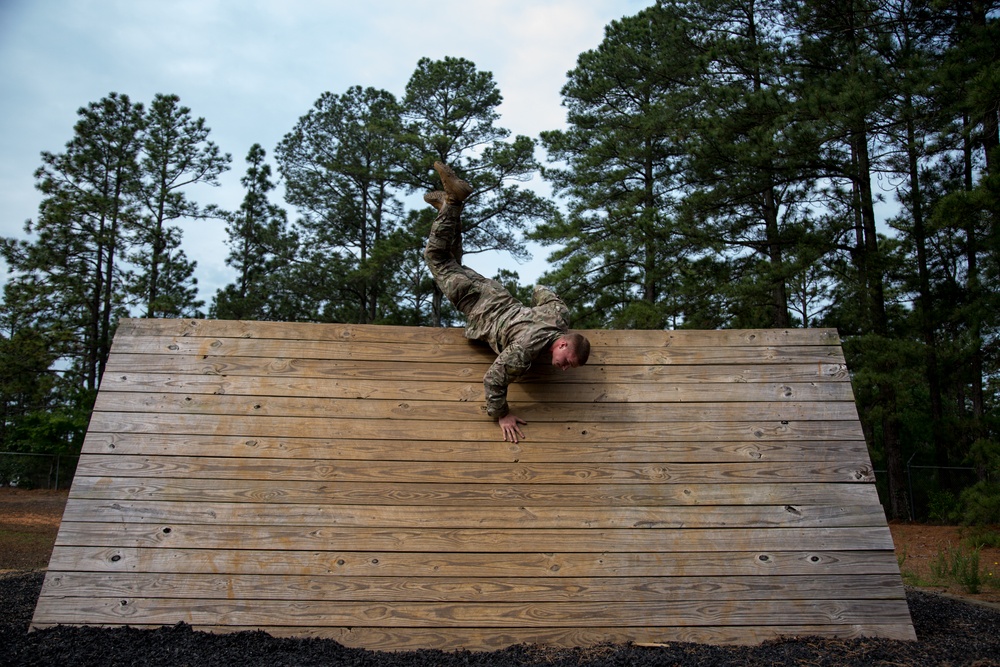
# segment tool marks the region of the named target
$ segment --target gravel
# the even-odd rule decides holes
[[[808,637],[770,641],[756,646],[719,646],[676,642],[656,648],[607,644],[567,650],[525,644],[494,652],[445,652],[430,650],[390,653],[348,648],[332,640],[275,638],[262,631],[218,635],[196,631],[184,624],[152,630],[61,626],[29,633],[28,629],[44,576],[42,572],[0,574],[0,665],[99,665],[103,667],[158,665],[176,667],[202,665],[222,667],[337,665],[446,667],[456,665],[506,666],[511,665],[606,666],[679,665],[806,665],[815,666],[872,665],[931,665],[1000,667],[1000,611],[928,593],[908,589],[907,597],[918,640],[911,642],[877,639],[833,640]]]

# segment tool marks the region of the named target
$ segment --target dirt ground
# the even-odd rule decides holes
[[[68,495],[67,491],[27,490],[0,488],[0,572],[44,569],[48,563]],[[969,530],[953,526],[938,526],[915,524],[891,524],[890,527],[905,584],[924,590],[944,593],[982,602],[1000,603],[1000,587],[994,582],[1000,579],[1000,548],[984,548],[980,553],[980,565],[984,579],[994,581],[993,585],[984,585],[980,593],[974,595],[964,591],[958,584],[935,582],[932,564],[949,550],[970,549],[963,541]]]
[[[27,490],[7,488],[0,488],[0,571],[43,569],[47,567],[69,491]]]
[[[978,594],[970,594],[955,583],[942,583],[934,581],[933,564],[951,551],[964,550],[967,554],[972,550],[965,540],[970,534],[970,528],[916,524],[889,524],[896,549],[896,553],[905,584],[924,590],[944,593],[982,602],[1000,603],[1000,549],[983,547],[979,555],[981,574],[986,583]],[[995,527],[994,533],[1000,529]]]

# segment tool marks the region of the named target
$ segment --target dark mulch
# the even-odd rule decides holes
[[[838,640],[803,638],[772,641],[749,647],[676,643],[654,648],[625,645],[607,645],[565,650],[523,645],[489,653],[424,651],[390,653],[348,648],[332,640],[275,638],[261,631],[218,635],[193,631],[189,626],[181,625],[152,630],[63,627],[27,632],[43,579],[43,572],[0,575],[0,665],[63,665],[112,667],[118,665],[210,666],[223,667],[335,665],[444,667],[455,665],[507,666],[512,665],[610,666],[673,665],[798,665],[821,666],[868,665],[931,665],[1000,667],[1000,611],[913,590],[906,594],[919,641],[908,642],[879,639]]]

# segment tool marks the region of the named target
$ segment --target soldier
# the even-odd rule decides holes
[[[444,190],[427,193],[423,199],[438,210],[424,253],[425,259],[439,288],[467,318],[466,337],[486,341],[499,356],[483,377],[488,415],[497,419],[505,440],[516,443],[525,436],[519,427],[527,422],[510,413],[506,398],[508,385],[527,371],[533,360],[546,350],[550,350],[553,365],[563,370],[584,365],[589,357],[590,343],[583,335],[568,331],[568,309],[554,292],[544,286],[535,286],[533,294],[533,307],[524,306],[496,281],[488,279],[461,264],[460,217],[463,203],[473,190],[469,183],[457,177],[451,168],[441,162],[435,162],[434,167],[441,178]]]

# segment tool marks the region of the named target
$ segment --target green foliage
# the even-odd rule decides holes
[[[79,404],[42,411],[35,411],[27,414],[8,435],[7,447],[12,451],[20,451],[51,454],[77,454],[81,449],[90,416],[89,402],[84,401]]]
[[[1000,482],[983,480],[963,490],[959,498],[961,506],[960,515],[961,522],[967,525],[985,525],[996,524],[1000,515]]]
[[[923,587],[933,585],[934,582],[925,580],[916,573],[906,567],[906,562],[909,557],[904,545],[903,549],[897,549],[896,554],[897,562],[902,579],[906,585],[911,586]]]
[[[186,189],[199,182],[214,183],[228,161],[208,139],[203,119],[192,120],[188,109],[180,106],[176,96],[157,95],[148,110],[125,95],[112,94],[79,110],[73,137],[61,153],[42,152],[42,165],[36,172],[37,186],[43,195],[37,219],[26,224],[26,232],[37,237],[32,240],[3,239],[1,251],[13,275],[4,288],[4,307],[11,331],[29,327],[44,333],[53,355],[66,369],[62,375],[68,386],[78,385],[94,391],[103,372],[116,322],[139,306],[148,315],[175,316],[196,314],[199,306],[193,279],[194,264],[185,258],[179,228],[167,226],[172,219],[202,216],[201,209],[190,200]]]
[[[964,525],[981,526],[995,525],[1000,521],[1000,442],[992,439],[979,439],[971,446],[969,456],[980,478],[976,483],[962,490],[959,498],[960,510],[957,516]]]
[[[294,320],[296,312],[288,307],[288,300],[277,297],[290,281],[289,275],[296,257],[298,240],[295,234],[288,230],[285,210],[269,202],[269,194],[276,187],[271,180],[271,167],[265,162],[266,152],[259,144],[253,144],[246,157],[247,171],[241,182],[247,192],[239,210],[225,213],[230,253],[225,262],[237,272],[236,281],[219,290],[210,309],[210,316],[223,319],[270,320]]]
[[[413,174],[426,173],[428,164],[436,159],[462,168],[461,158],[469,159],[468,152],[471,147],[492,145],[509,136],[509,131],[494,125],[500,119],[497,110],[503,99],[490,72],[479,71],[473,63],[465,59],[446,56],[443,60],[420,59],[406,86],[404,101],[404,114],[407,120],[407,137],[416,150],[413,156]]]
[[[993,548],[995,549],[1000,548],[1000,530],[990,526],[978,526],[969,530],[963,539],[964,543],[973,549]]]
[[[196,281],[193,277],[195,266],[180,248],[181,230],[169,224],[174,220],[203,218],[206,214],[187,194],[190,187],[200,183],[217,185],[219,175],[228,170],[231,158],[208,139],[210,131],[203,118],[192,118],[190,109],[181,105],[177,95],[156,94],[146,115],[139,164],[140,173],[138,201],[142,212],[130,225],[133,252],[129,259],[141,269],[127,288],[142,306],[146,317],[195,317],[203,303],[197,300]]]
[[[694,101],[697,92],[684,83],[699,67],[698,52],[676,10],[663,4],[611,24],[600,47],[582,54],[563,91],[570,129],[541,133],[542,142],[555,166],[543,169],[543,174],[568,202],[569,214],[539,226],[532,237],[544,243],[562,245],[550,258],[558,267],[541,281],[552,284],[589,326],[637,326],[661,328],[684,317],[683,297],[672,289],[691,254],[684,244],[676,194],[685,151],[681,137],[689,129],[686,101]]]
[[[996,177],[988,148],[996,143],[996,109],[983,113],[985,96],[944,95],[961,81],[980,92],[984,50],[996,55],[980,36],[996,29],[997,21],[922,3],[881,5],[861,0],[839,5],[711,0],[702,3],[664,2],[610,25],[600,46],[581,55],[563,91],[569,129],[541,134],[553,166],[543,172],[567,205],[567,213],[538,227],[533,237],[557,248],[550,256],[555,268],[543,277],[568,299],[581,326],[646,327],[768,327],[804,323],[836,327],[842,332],[860,414],[876,465],[888,468],[890,516],[908,515],[905,460],[944,467],[936,477],[923,477],[915,486],[937,521],[993,511],[989,487],[978,485],[961,500],[960,476],[943,469],[966,463],[976,440],[995,438],[996,370],[997,292]],[[877,178],[891,172],[901,211],[889,237],[879,227]],[[973,56],[963,70],[948,45]],[[953,63],[947,83],[938,78],[940,63]],[[973,126],[982,132],[982,144],[966,141]]]
[[[193,120],[175,96],[157,96],[148,110],[125,96],[114,93],[79,110],[72,138],[61,153],[42,152],[42,166],[35,172],[37,187],[43,196],[37,219],[26,224],[30,239],[3,239],[0,250],[12,273],[5,285],[0,325],[5,334],[0,340],[0,439],[0,450],[71,457],[80,451],[117,322],[137,309],[149,315],[173,316],[198,314],[193,265],[182,251],[180,230],[167,224],[172,219],[202,216],[202,209],[189,200],[187,187],[200,182],[213,183],[229,161],[208,141],[203,119]],[[49,457],[20,458],[25,481],[46,476]]]
[[[59,345],[55,344],[49,332],[33,328],[18,329],[10,338],[0,338],[0,451],[43,453],[77,453],[81,445],[92,405],[92,392],[82,391],[72,383],[74,378],[66,379],[51,371],[51,367],[56,363]],[[6,320],[9,325],[14,314],[6,311],[0,320]]]
[[[379,248],[398,228],[403,218],[402,207],[391,186],[399,180],[403,157],[398,140],[402,132],[401,110],[395,97],[386,91],[356,86],[340,95],[325,92],[280,143],[275,154],[285,181],[287,201],[297,207],[302,215],[298,222],[301,265],[294,268],[300,279],[293,277],[285,283],[297,292],[297,299],[303,306],[300,318],[324,321],[374,322],[379,319],[378,305],[386,289],[387,272],[380,270]]]
[[[738,0],[716,0],[686,5],[686,19],[700,46],[712,56],[693,84],[700,95],[686,143],[689,160],[685,166],[689,189],[683,205],[700,222],[693,232],[701,245],[721,244],[719,252],[730,265],[731,281],[721,286],[738,309],[730,325],[735,327],[790,326],[790,296],[793,277],[802,274],[822,250],[811,252],[804,241],[810,213],[803,205],[811,195],[817,175],[814,167],[803,158],[816,150],[811,135],[787,131],[801,111],[795,108],[792,71],[783,66],[791,56],[792,43],[782,26],[781,3],[770,1],[749,3]]]
[[[129,274],[123,260],[126,228],[138,217],[139,157],[145,124],[145,112],[142,104],[133,104],[126,95],[112,94],[79,110],[73,136],[62,153],[42,152],[42,166],[35,172],[36,184],[43,197],[37,220],[26,222],[25,231],[38,237],[35,241],[4,239],[2,253],[13,275],[4,288],[5,310],[12,332],[28,326],[44,332],[56,357],[64,359],[82,384],[91,389],[96,388],[110,345],[114,322],[127,310],[126,284]]]
[[[960,505],[959,500],[954,493],[947,490],[932,489],[929,493],[927,513],[929,522],[941,525],[950,525],[958,522],[960,514]]]
[[[25,488],[31,488],[30,482],[27,487],[25,487],[24,481],[32,479],[32,468],[31,463],[26,457],[6,456],[0,456],[0,487],[7,486],[12,486]]]
[[[980,549],[967,550],[960,548],[940,552],[931,563],[931,570],[934,577],[938,582],[952,581],[961,586],[964,591],[971,594],[979,594],[984,584],[984,578],[980,563]]]
[[[496,125],[501,97],[491,73],[480,71],[466,59],[447,57],[440,61],[420,60],[401,101],[389,92],[356,86],[341,95],[324,93],[280,143],[275,155],[286,184],[286,199],[302,214],[296,224],[298,247],[293,266],[271,277],[270,284],[299,309],[294,319],[423,325],[451,321],[454,316],[432,284],[421,254],[435,212],[428,206],[408,211],[403,202],[407,194],[441,188],[430,167],[434,160],[443,160],[473,182],[475,190],[463,210],[463,246],[466,257],[488,250],[506,251],[519,260],[527,257],[521,234],[529,224],[553,211],[552,204],[514,183],[528,179],[536,169],[533,140],[520,136],[510,139],[510,131]]]
[[[503,251],[519,261],[529,258],[522,236],[535,222],[554,216],[555,206],[532,191],[516,184],[530,179],[539,168],[534,156],[535,141],[525,136],[510,137],[511,131],[498,125],[502,97],[491,72],[479,71],[473,63],[463,58],[446,57],[440,61],[422,58],[407,84],[402,104],[405,127],[404,143],[407,149],[405,185],[418,190],[435,190],[441,187],[436,175],[427,169],[434,160],[445,161],[474,186],[474,192],[464,204],[462,219],[462,245],[466,257],[486,251]],[[436,290],[432,302],[431,322],[437,324],[445,323],[450,308]],[[427,216],[420,223],[420,246],[425,239],[432,215],[428,209]],[[416,235],[417,228],[411,227],[409,231]]]

